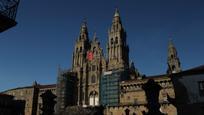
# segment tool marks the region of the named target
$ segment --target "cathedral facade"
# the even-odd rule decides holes
[[[92,40],[90,40],[89,35],[88,28],[86,22],[83,22],[80,29],[80,32],[75,44],[73,53],[72,68],[69,72],[75,73],[77,78],[75,98],[71,100],[76,100],[76,105],[86,107],[104,106],[105,108],[104,113],[108,115],[129,114],[142,114],[142,112],[148,112],[148,108],[145,106],[148,102],[146,98],[145,92],[141,87],[150,79],[149,77],[145,77],[139,73],[135,67],[133,62],[129,62],[129,48],[127,44],[126,37],[126,32],[122,24],[121,17],[117,8],[112,19],[112,24],[108,30],[107,51],[107,57],[105,57],[99,41],[95,33]],[[174,73],[181,72],[180,62],[177,53],[176,49],[170,40],[168,48],[168,57],[167,62],[168,66],[167,73],[168,74],[151,77],[158,84],[162,87],[159,93],[159,102],[162,106],[160,108],[163,113],[168,113],[172,115],[176,114],[176,108],[172,104],[168,103],[167,99],[167,95],[175,99],[174,89],[171,80],[168,76]],[[115,79],[111,79],[112,76],[116,75]],[[122,71],[126,73],[119,75]],[[121,71],[118,74],[117,71]],[[112,84],[116,84],[115,86]]]
[[[78,83],[78,99],[77,101],[78,105],[84,105],[82,106],[90,105],[92,106],[99,105],[99,86],[100,78],[103,72],[108,71],[119,69],[128,69],[129,67],[129,48],[126,42],[126,33],[122,24],[118,10],[116,10],[112,22],[112,24],[108,32],[107,54],[107,60],[104,56],[102,48],[100,47],[100,43],[95,33],[92,40],[89,39],[89,37],[88,30],[86,22],[83,22],[81,26],[79,37],[77,39],[74,50],[73,55],[73,59],[72,72],[73,72],[77,73]]]

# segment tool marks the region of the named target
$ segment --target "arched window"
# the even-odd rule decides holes
[[[115,43],[118,44],[118,37],[116,37],[116,39]]]
[[[172,73],[176,73],[176,68],[174,64],[172,67]]]
[[[76,48],[76,52],[78,52],[78,48]]]
[[[94,106],[94,94],[91,93],[89,97],[89,105]]]
[[[95,46],[94,48],[93,46],[93,51],[95,57],[97,51]]]
[[[92,71],[96,71],[96,65],[92,65]]]
[[[96,83],[96,79],[95,75],[92,75],[91,79],[91,83]]]
[[[113,38],[111,38],[111,46],[113,43]]]
[[[85,94],[83,90],[82,93],[82,100],[84,100],[85,95],[83,94]]]
[[[172,70],[175,70],[175,65],[173,65],[172,68]]]
[[[80,52],[82,52],[82,47],[80,47]]]
[[[97,92],[96,91],[92,91],[89,96],[89,105],[91,106],[95,106],[99,105],[99,96]]]
[[[133,113],[133,115],[136,115],[136,113]]]

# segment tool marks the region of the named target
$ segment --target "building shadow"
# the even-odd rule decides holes
[[[191,104],[188,91],[187,90],[183,83],[179,80],[183,78],[181,77],[175,76],[172,78],[172,82],[174,87],[175,97],[175,99],[170,97],[171,96],[167,95],[167,100],[177,108],[177,114],[180,115],[190,114],[193,115],[196,111],[198,112],[195,107],[198,105]]]
[[[51,90],[47,90],[46,92],[41,95],[41,96],[43,103],[43,107],[41,108],[42,112],[42,114],[40,115],[54,115],[54,111],[55,113],[54,108],[54,107],[56,103],[56,101],[54,100],[56,97],[52,92]]]
[[[156,83],[153,79],[149,79],[142,87],[144,90],[146,94],[146,98],[148,103],[147,105],[148,111],[149,109],[148,113],[143,112],[144,115],[165,115],[159,111],[160,107],[159,98],[159,93],[162,88],[161,87],[161,86]]]

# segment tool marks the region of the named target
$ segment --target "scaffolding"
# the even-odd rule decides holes
[[[57,93],[57,99],[56,114],[59,115],[57,114],[61,115],[61,112],[63,112],[67,106],[71,106],[76,105],[76,101],[77,89],[76,91],[77,83],[77,79],[76,74],[72,72],[69,70],[63,70],[60,68],[58,69],[57,86],[57,90],[56,95]]]
[[[113,71],[105,72],[104,73],[101,78],[100,85],[100,101],[101,105],[106,106],[117,106],[120,102],[120,82],[129,78],[128,73],[126,70],[117,70]]]
[[[20,0],[0,0],[0,32],[6,31],[5,30],[10,28],[16,25],[17,24],[15,20],[17,12],[18,7]]]

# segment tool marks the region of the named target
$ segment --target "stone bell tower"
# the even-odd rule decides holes
[[[81,26],[80,31],[80,33],[78,39],[77,38],[73,54],[73,59],[72,66],[73,70],[76,70],[77,67],[83,67],[84,62],[85,64],[86,58],[86,52],[87,52],[90,45],[89,42],[88,31],[86,21],[84,21]]]
[[[87,70],[86,66],[87,58],[87,52],[89,49],[90,45],[89,41],[88,30],[87,26],[86,21],[84,21],[81,26],[79,36],[76,41],[76,42],[73,54],[72,71],[75,72],[78,80],[77,87],[78,88],[77,93],[77,103],[78,105],[82,105],[84,103],[85,99],[85,92],[87,80],[88,79],[86,75],[86,70]]]
[[[167,61],[168,67],[167,73],[169,74],[181,72],[180,60],[179,59],[176,48],[174,46],[172,40],[170,40],[168,47],[168,57]]]
[[[115,13],[113,18],[111,27],[108,32],[108,42],[107,46],[108,56],[108,70],[118,69],[121,68],[121,69],[128,68],[129,66],[129,48],[126,42],[126,33],[122,25],[122,24],[120,16],[118,9],[116,9]]]

